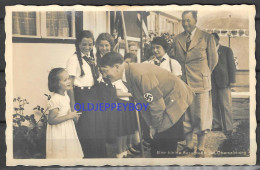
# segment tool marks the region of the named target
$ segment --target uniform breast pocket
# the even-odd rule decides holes
[[[166,108],[167,107],[172,104],[176,102],[176,97],[173,95],[170,96],[165,99]]]
[[[210,87],[210,77],[208,73],[202,73],[203,85],[204,89],[206,89]]]

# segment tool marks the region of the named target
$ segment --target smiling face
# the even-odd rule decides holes
[[[111,51],[111,47],[110,43],[106,40],[101,40],[98,46],[100,52],[103,57],[106,53],[107,53]]]
[[[65,91],[71,89],[72,85],[71,86],[71,81],[69,75],[66,71],[62,71],[62,72],[58,74],[59,80],[59,90],[61,91]]]
[[[123,72],[123,64],[116,64],[112,67],[108,66],[100,67],[100,71],[102,75],[103,78],[107,78],[112,82],[114,82],[122,78]]]
[[[79,44],[79,48],[81,52],[85,55],[88,55],[91,50],[93,50],[93,44],[94,46],[93,41],[91,38],[82,38],[81,42]]]
[[[165,55],[165,51],[163,47],[160,45],[156,44],[152,44],[152,50],[153,54],[157,57],[156,58],[160,59],[161,58]]]
[[[197,22],[193,16],[191,12],[188,13],[187,12],[184,16],[183,14],[182,21],[182,25],[185,31],[190,33],[194,30],[196,26],[196,22]]]

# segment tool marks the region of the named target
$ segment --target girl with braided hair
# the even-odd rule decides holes
[[[79,109],[74,107],[76,103],[84,104],[86,107],[90,103],[98,103],[96,92],[96,88],[94,88],[94,84],[96,84],[98,76],[98,72],[96,63],[96,59],[93,53],[94,41],[94,37],[91,31],[83,30],[77,35],[75,44],[76,52],[71,56],[67,62],[67,71],[70,76],[73,87],[68,92],[70,99],[70,103],[72,111]],[[106,157],[105,137],[105,127],[106,119],[104,113],[100,111],[85,111],[81,110],[82,114],[80,117],[76,126],[77,131],[84,155],[85,158],[102,158]]]

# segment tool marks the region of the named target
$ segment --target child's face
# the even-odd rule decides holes
[[[93,44],[94,46],[93,41],[91,38],[83,38],[79,44],[79,46],[80,50],[83,54],[88,55],[91,50],[93,50]]]
[[[58,76],[59,76],[59,90],[65,91],[71,89],[72,85],[71,86],[71,81],[69,75],[66,71],[61,72]]]
[[[98,49],[99,47],[99,50],[102,56],[111,51],[111,47],[110,43],[106,40],[101,40]]]
[[[129,53],[132,53],[136,55],[137,56],[138,49],[137,46],[130,46],[129,49]]]

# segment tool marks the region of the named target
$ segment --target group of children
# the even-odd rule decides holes
[[[54,93],[49,101],[49,110],[47,130],[47,136],[46,157],[50,159],[55,158],[104,158],[108,157],[107,152],[107,146],[111,144],[116,145],[116,157],[121,158],[127,156],[128,150],[134,153],[139,153],[135,148],[140,142],[139,134],[137,126],[137,119],[135,111],[82,111],[79,113],[76,112],[74,107],[75,103],[109,103],[113,102],[124,103],[133,103],[133,100],[127,88],[121,80],[112,83],[108,78],[103,78],[98,68],[99,61],[105,54],[114,50],[115,44],[114,38],[108,33],[101,33],[98,37],[95,43],[94,37],[91,31],[84,30],[77,35],[75,44],[76,52],[68,59],[66,69],[62,68],[55,68],[50,71],[48,78],[48,87],[50,91]],[[152,42],[152,49],[153,55],[147,62],[158,65],[179,76],[182,74],[180,66],[176,60],[170,59],[167,53],[168,48],[166,40],[160,37],[156,37]],[[131,53],[127,53],[124,57],[125,62],[132,63],[137,62],[136,49]],[[149,129],[141,118],[141,124],[143,131],[144,139],[149,139]],[[94,55],[93,47],[96,46],[96,52]]]
[[[62,68],[55,68],[50,71],[48,78],[48,85],[49,91],[54,93],[49,101],[49,109],[47,130],[46,141],[46,155],[47,159],[61,158],[103,158],[107,157],[107,145],[112,144],[116,144],[116,157],[121,158],[126,157],[128,148],[133,150],[132,146],[140,142],[137,126],[136,114],[132,111],[82,111],[77,113],[74,107],[75,103],[106,103],[117,102],[124,103],[133,102],[130,94],[121,80],[115,82],[111,82],[107,79],[103,79],[98,69],[99,60],[107,53],[114,50],[114,38],[108,33],[103,33],[99,35],[95,42],[92,32],[84,30],[77,35],[75,44],[76,52],[68,59],[66,69]],[[137,57],[132,54],[125,54],[126,62],[137,62]],[[94,45],[97,50],[95,55],[93,49]]]

